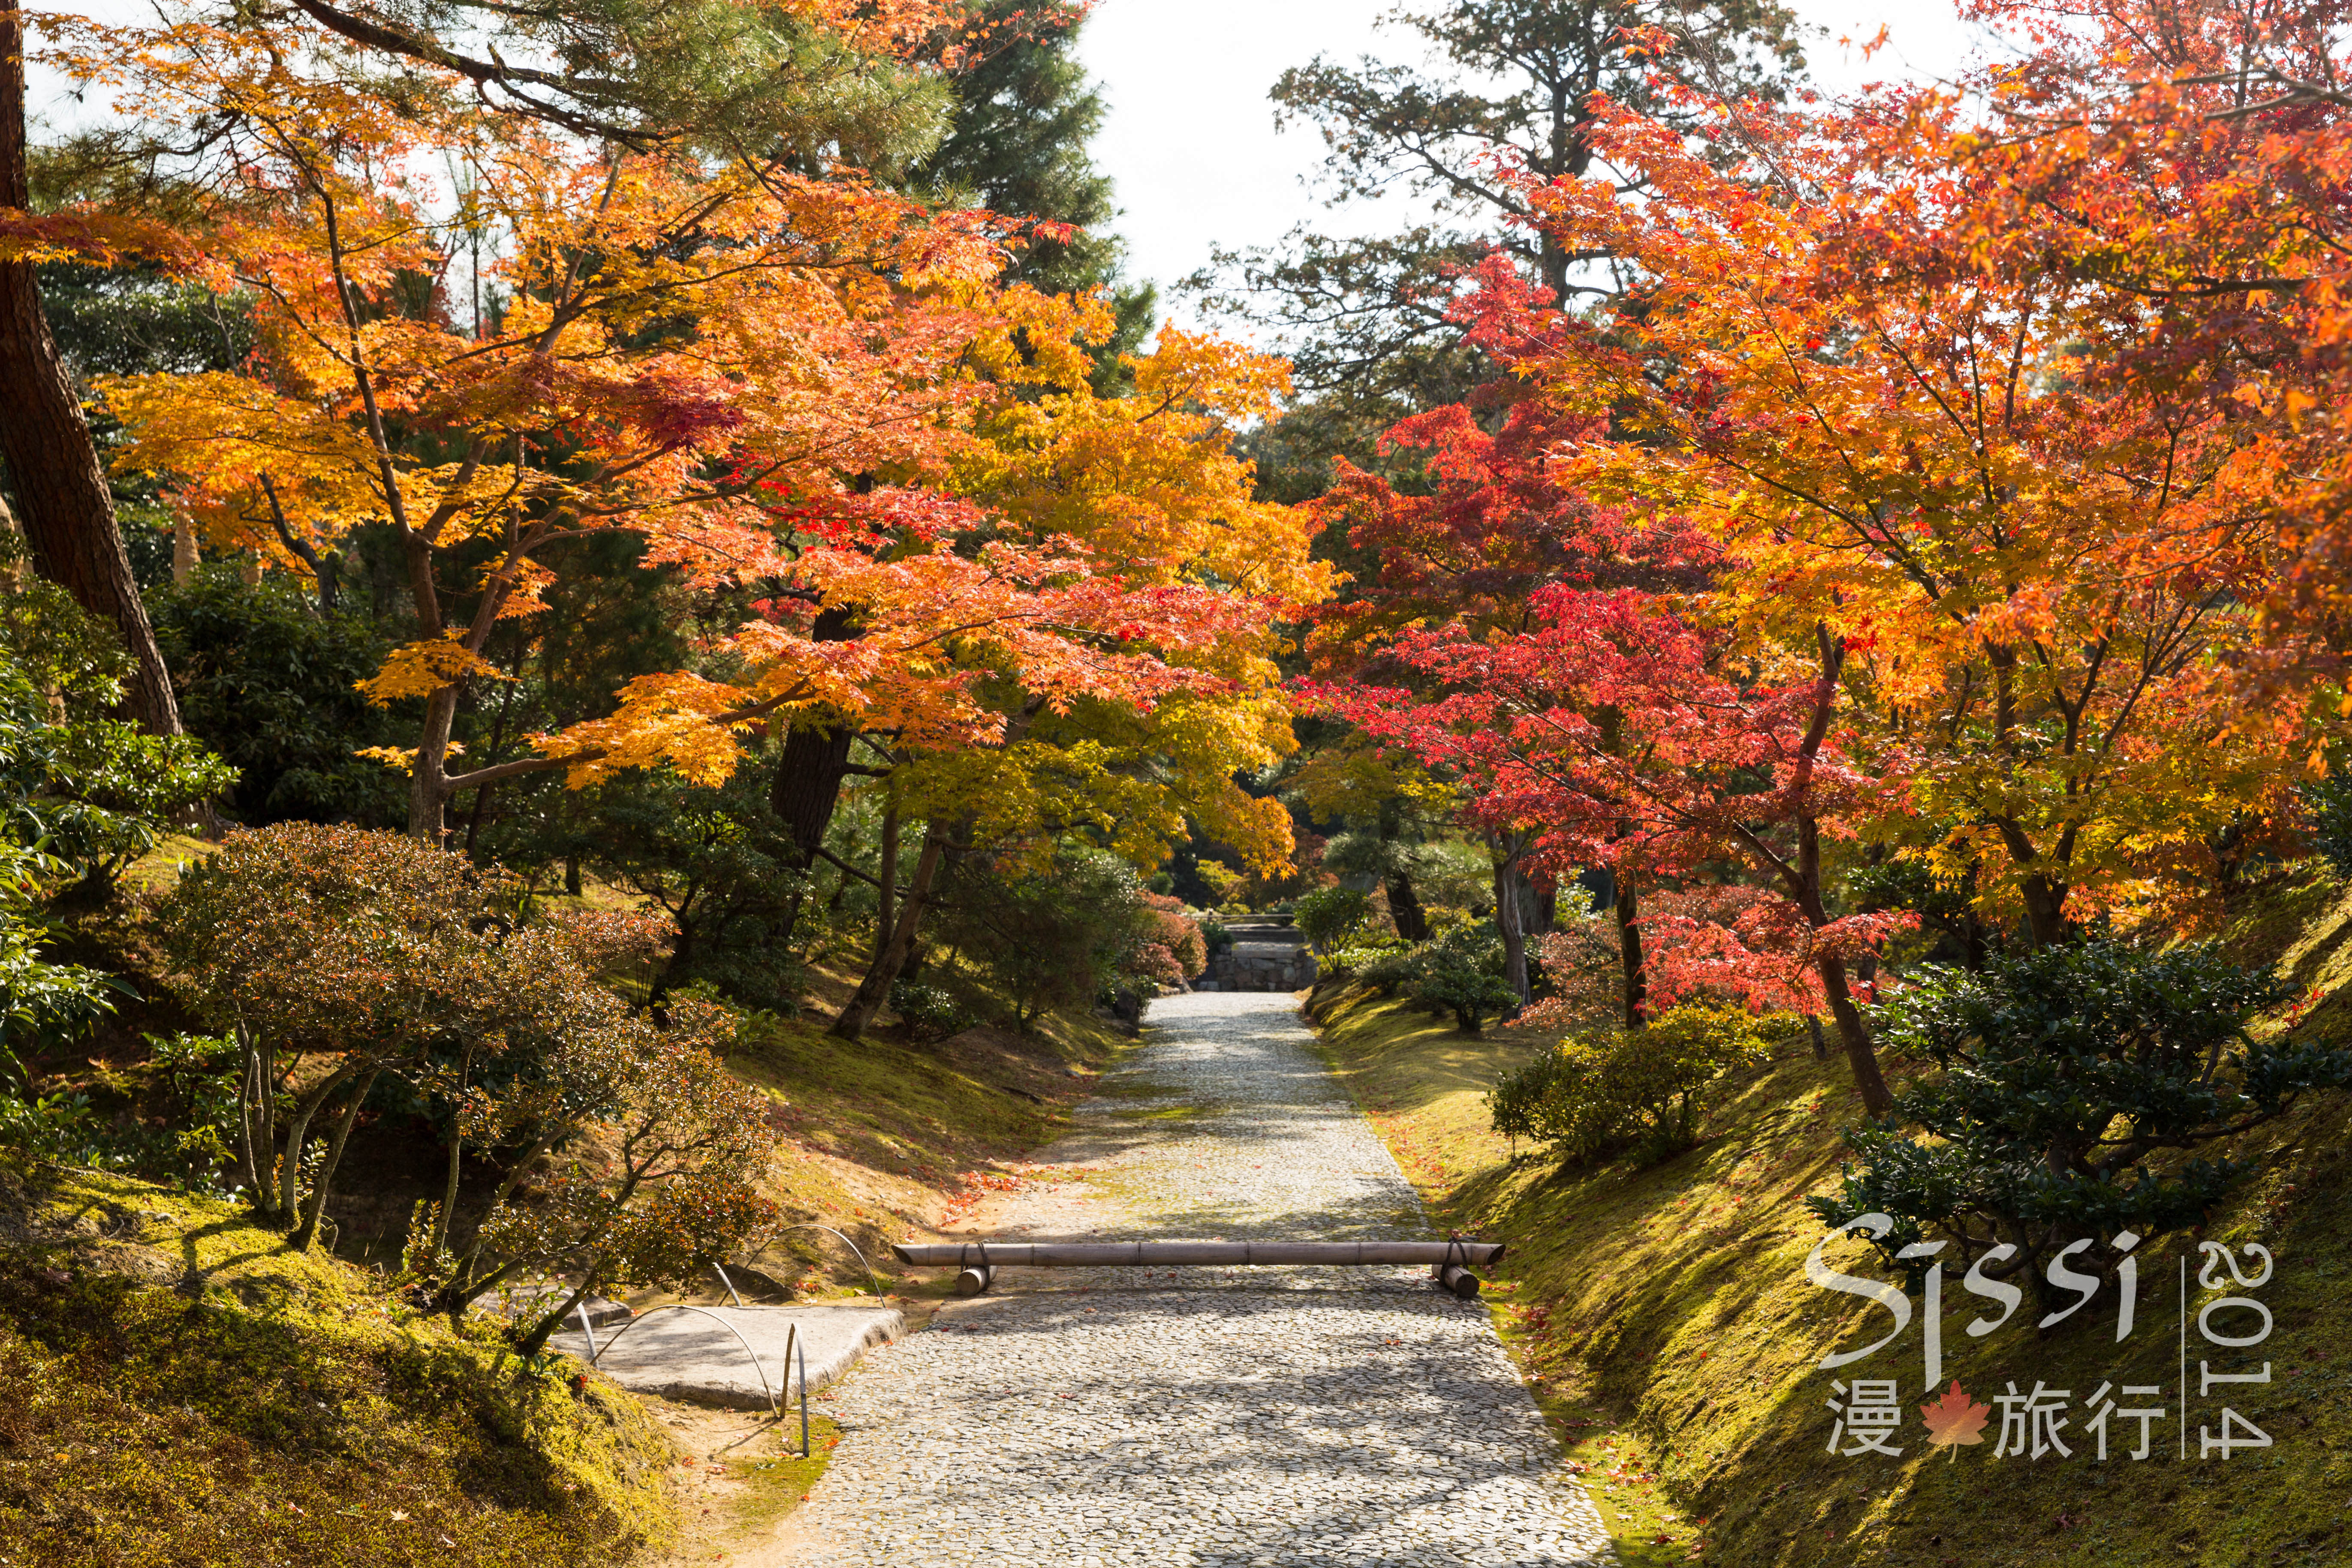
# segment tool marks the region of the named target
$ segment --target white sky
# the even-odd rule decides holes
[[[1367,52],[1407,59],[1413,39],[1373,24],[1393,7],[1389,0],[1103,0],[1080,37],[1079,53],[1104,92],[1110,114],[1094,147],[1095,162],[1115,181],[1121,215],[1115,226],[1129,245],[1129,271],[1162,285],[1162,310],[1184,318],[1170,287],[1208,262],[1213,247],[1245,247],[1273,243],[1304,218],[1328,222],[1300,179],[1318,167],[1323,144],[1313,127],[1298,125],[1277,136],[1266,92],[1282,70],[1324,53],[1349,62]],[[1825,32],[1806,48],[1815,79],[1832,91],[1908,75],[1949,76],[1968,53],[1969,37],[1948,0],[1794,0],[1799,15]],[[1365,234],[1403,226],[1407,210],[1394,198],[1347,216],[1344,226]],[[1866,64],[1837,38],[1868,39],[1883,24],[1889,30],[1889,47]]]

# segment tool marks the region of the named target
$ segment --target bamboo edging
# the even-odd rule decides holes
[[[977,1242],[940,1244],[898,1243],[892,1249],[900,1262],[915,1267],[953,1267],[991,1271],[1001,1267],[1057,1268],[1190,1265],[1314,1265],[1335,1266],[1412,1265],[1487,1267],[1503,1258],[1506,1244],[1468,1241],[1280,1242],[1138,1241],[1115,1243]]]

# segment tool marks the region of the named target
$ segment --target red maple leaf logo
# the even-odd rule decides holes
[[[1949,1458],[1956,1458],[1958,1446],[1982,1444],[1982,1431],[1990,1414],[1990,1406],[1971,1401],[1956,1379],[1942,1398],[1921,1406],[1929,1445],[1948,1447]]]

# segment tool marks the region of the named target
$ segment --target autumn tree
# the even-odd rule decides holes
[[[1905,778],[1912,816],[1899,841],[2038,944],[2065,940],[2090,910],[2135,897],[2150,873],[2177,879],[2205,844],[2243,814],[2270,814],[2309,749],[2308,714],[2292,704],[2254,720],[2232,700],[2230,669],[2299,655],[2265,644],[2258,610],[2284,561],[2276,523],[2242,487],[2243,423],[2194,386],[2125,385],[2108,376],[2097,345],[2136,337],[2143,307],[2075,268],[2015,258],[1991,267],[1974,246],[1973,212],[1935,176],[1957,131],[1949,100],[1822,117],[1726,104],[1719,136],[1740,142],[1772,180],[1731,179],[1667,124],[1623,114],[1607,131],[1615,155],[1646,171],[1652,197],[1634,203],[1595,182],[1555,184],[1543,197],[1556,224],[1621,249],[1652,279],[1635,308],[1546,334],[1521,366],[1564,411],[1610,416],[1621,439],[1585,445],[1556,467],[1559,479],[1609,504],[1687,514],[1723,551],[1711,616],[1734,627],[1759,662],[1812,660],[1822,637],[1843,648],[1844,681],[1872,770]],[[1496,290],[1487,331],[1535,342],[1512,296]]]

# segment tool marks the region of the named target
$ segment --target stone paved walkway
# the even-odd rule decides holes
[[[865,1568],[1031,1563],[1196,1568],[1211,1564],[1495,1565],[1531,1568],[1611,1562],[1603,1529],[1590,1502],[1560,1471],[1556,1449],[1479,1306],[1440,1295],[1418,1269],[1003,1270],[990,1294],[940,1313],[932,1330],[872,1352],[830,1401],[845,1432],[833,1466],[794,1522],[813,1561]],[[1415,1196],[1370,1130],[1311,1055],[1291,996],[1247,993],[1192,994],[1154,1004],[1149,1038],[1042,1163],[1084,1173],[1083,1181],[1037,1184],[987,1217],[991,1235],[1329,1238],[1429,1235]]]

